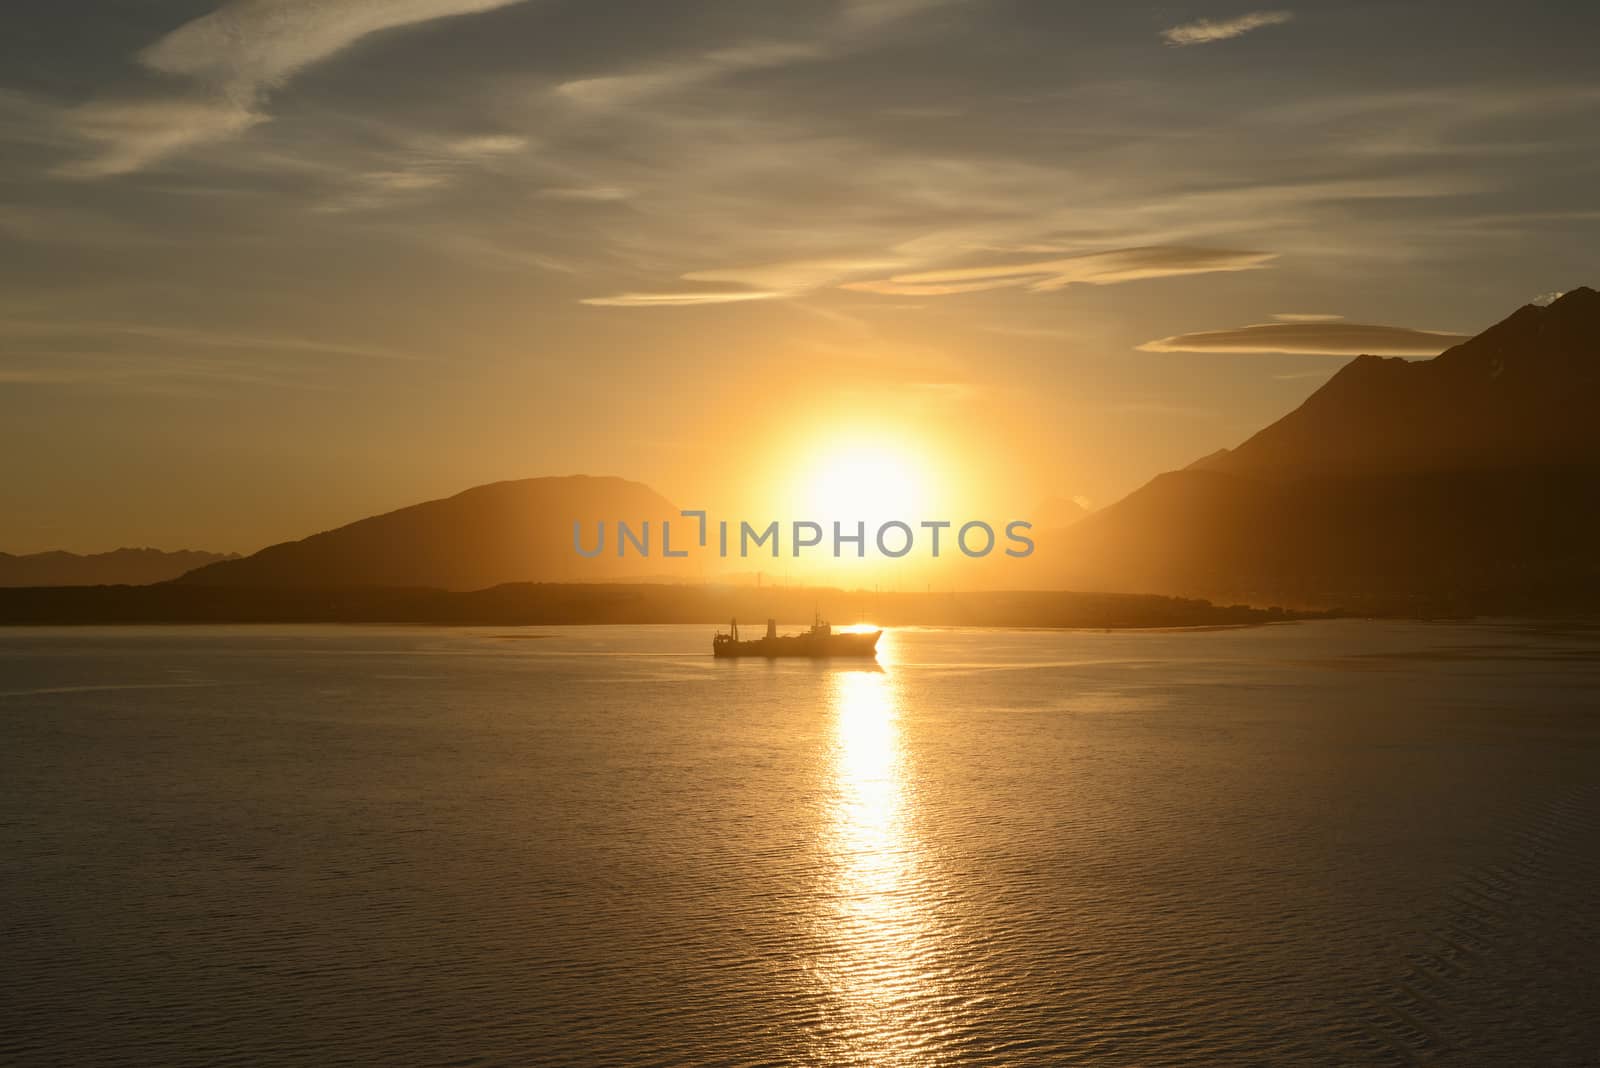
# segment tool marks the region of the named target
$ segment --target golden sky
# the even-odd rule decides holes
[[[906,460],[926,499],[962,511],[1023,512],[1054,496],[1110,502],[1157,473],[1238,441],[1296,405],[1355,352],[1430,355],[1544,293],[1594,281],[1597,77],[1593,5],[1306,4],[1256,11],[1200,5],[1066,5],[1047,0],[820,0],[777,5],[694,0],[651,5],[545,0],[212,0],[67,11],[62,5],[12,4],[0,18],[0,485],[0,550],[102,550],[126,544],[245,551],[495,479],[584,472],[638,479],[685,507],[777,509],[827,456],[856,444]]]

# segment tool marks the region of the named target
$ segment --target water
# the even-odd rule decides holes
[[[712,660],[707,629],[150,628],[0,631],[0,1061],[9,1064],[1405,1064],[1580,1064],[1600,1058],[1600,633],[1513,626],[1331,622],[1252,629],[1162,633],[896,631],[883,638],[881,668]]]

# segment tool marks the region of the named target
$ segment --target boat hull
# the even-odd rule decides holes
[[[770,658],[791,657],[820,659],[853,657],[857,658],[874,657],[881,631],[818,635],[804,634],[769,637],[745,641],[720,641],[713,644],[714,656],[721,658],[753,657]]]

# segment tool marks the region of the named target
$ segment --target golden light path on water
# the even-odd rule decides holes
[[[823,977],[839,1008],[829,1057],[876,1064],[927,1064],[930,1044],[938,1039],[919,1007],[936,990],[939,970],[933,964],[940,933],[920,892],[918,845],[912,831],[914,795],[909,780],[890,634],[880,644],[880,668],[833,669],[830,679],[833,717],[831,818],[826,822],[824,847],[834,861],[833,911],[824,917],[823,943],[830,951],[822,962]]]

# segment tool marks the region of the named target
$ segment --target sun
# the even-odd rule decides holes
[[[906,443],[867,439],[847,440],[829,448],[804,463],[793,497],[798,518],[821,522],[881,522],[895,519],[914,524],[927,517],[932,490],[927,457]]]

